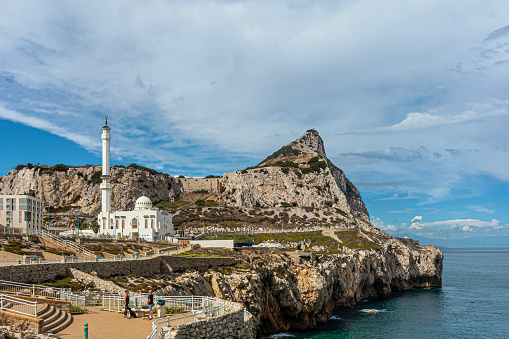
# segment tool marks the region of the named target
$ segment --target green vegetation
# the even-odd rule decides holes
[[[357,232],[355,231],[335,231],[335,233],[338,237],[342,241],[344,246],[355,249],[364,250],[380,250],[380,246],[378,244],[374,243],[363,237],[358,237]]]
[[[67,171],[69,168],[69,166],[62,164],[57,164],[51,168],[54,171],[63,172],[67,172]]]
[[[327,166],[326,162],[322,160],[323,159],[319,156],[315,156],[308,161],[308,165],[310,165],[310,169],[314,172],[320,172],[323,168],[324,170]]]
[[[190,257],[220,257],[220,255],[216,254],[198,253],[194,253],[190,251],[188,251],[178,254],[177,255],[177,256]]]
[[[100,183],[101,181],[102,171],[101,170],[94,172],[94,173],[90,178],[87,183],[96,185]]]
[[[221,178],[222,176],[209,175],[204,178]]]
[[[73,291],[78,291],[82,290],[82,285],[77,282],[72,282],[73,278],[69,277],[57,276],[55,280],[41,283],[41,285],[58,288],[69,288]]]
[[[286,208],[294,207],[289,203],[285,202],[284,202],[279,206]]]
[[[186,312],[185,308],[176,306],[168,306],[166,307],[165,308],[165,314],[180,314]]]
[[[2,247],[4,251],[20,255],[28,255],[30,254],[22,249],[30,248],[30,245],[22,244],[21,242],[15,241],[8,241],[10,242]]]
[[[177,209],[189,204],[190,204],[190,202],[184,201],[177,199],[176,198],[174,202],[164,201],[165,200],[159,201],[154,205],[157,207],[162,210]]]
[[[197,190],[193,191],[193,193],[197,193],[204,194],[208,193],[208,191],[204,190]]]
[[[159,173],[156,170],[141,166],[134,163],[131,164],[127,167],[129,168],[133,168],[138,170],[142,170],[154,175]]]
[[[191,214],[188,214],[188,218],[196,218],[197,215],[193,213],[189,213]]]
[[[71,303],[71,313],[87,313],[88,311],[85,307],[85,309],[80,308],[79,306],[73,305]]]
[[[207,200],[199,199],[195,201],[195,205],[197,206],[206,207],[213,207],[218,206],[218,203],[216,201],[212,200]]]
[[[293,148],[294,147],[288,146],[283,146],[282,148],[275,152],[264,160],[259,165],[270,160],[275,159],[280,157],[284,157],[297,156],[302,153],[301,151]]]

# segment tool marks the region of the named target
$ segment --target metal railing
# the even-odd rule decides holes
[[[223,316],[225,312],[225,302],[217,298],[192,296],[186,297],[172,297],[162,297],[170,306],[175,305],[183,305],[183,309],[187,309],[186,313],[170,315],[164,318],[154,321],[152,325],[152,332],[147,337],[147,339],[158,339],[164,337],[164,332],[176,327],[181,324],[185,324],[208,319],[215,317]]]
[[[25,257],[18,259],[6,259],[0,260],[0,266],[22,265],[37,264],[62,263],[70,263],[93,262],[106,262],[119,261],[138,260],[142,260],[152,258],[161,255],[165,256],[183,253],[190,249],[186,247],[182,247],[172,251],[165,251],[158,254],[151,255],[145,256],[136,255],[128,256],[114,256],[110,258],[96,257],[86,257],[64,256],[57,258],[47,258]]]
[[[38,236],[40,236],[53,242],[62,247],[70,249],[73,252],[77,254],[90,257],[94,257],[96,255],[91,251],[77,243],[73,241],[69,240],[65,240],[56,235],[55,235],[43,230],[38,232]]]
[[[30,301],[8,295],[0,294],[0,311],[6,311],[24,315],[32,317],[37,318],[37,301]]]
[[[0,280],[0,292],[23,296],[44,298],[49,299],[70,301],[69,302],[73,305],[80,307],[81,309],[85,309],[85,296],[73,292],[69,289],[58,288],[33,284],[27,284],[2,280]]]

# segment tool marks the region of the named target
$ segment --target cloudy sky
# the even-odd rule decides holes
[[[376,226],[394,233],[406,233],[437,238],[460,238],[472,236],[509,235],[509,133],[509,15],[509,1],[399,1],[395,0],[307,1],[26,1],[0,1],[0,139],[4,147],[0,165],[1,176],[18,164],[33,163],[99,164],[100,131],[107,113],[112,131],[112,164],[136,163],[169,173],[196,176],[219,174],[257,164],[269,154],[303,134],[309,127],[317,129],[324,140],[327,154],[359,188]]]

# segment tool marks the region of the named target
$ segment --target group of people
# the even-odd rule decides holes
[[[132,311],[130,305],[130,297],[129,290],[125,290],[124,303],[124,319],[128,319],[134,314],[134,318],[135,317],[137,316]],[[149,312],[149,316],[148,319],[153,319],[154,317],[153,309],[154,305],[154,298],[152,292],[152,290],[149,290],[147,304]]]

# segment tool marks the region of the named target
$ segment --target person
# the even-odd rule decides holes
[[[124,319],[129,319],[129,316],[131,309],[129,306],[130,299],[129,298],[129,290],[127,290],[125,291],[124,302],[125,307],[124,312]]]
[[[152,290],[149,290],[147,305],[149,309],[150,314],[149,315],[148,319],[153,319],[154,317],[153,308],[154,304],[153,293],[152,295]]]

